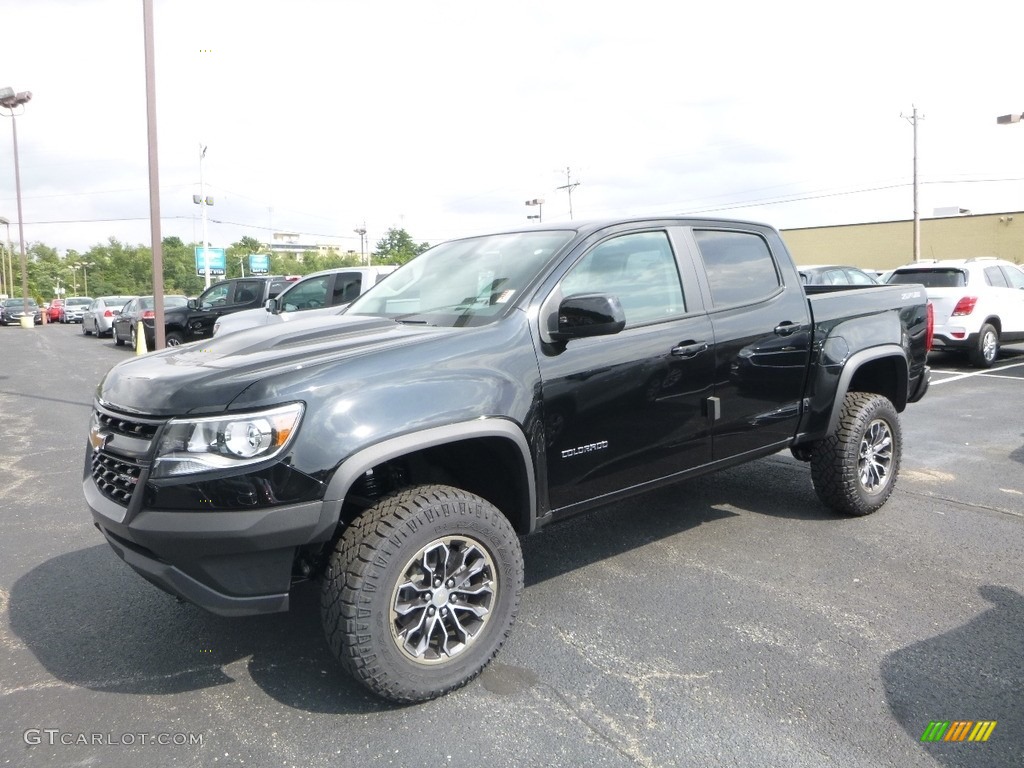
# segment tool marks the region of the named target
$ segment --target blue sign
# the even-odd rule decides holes
[[[196,272],[198,276],[205,276],[207,267],[206,260],[208,258],[209,274],[212,276],[224,276],[226,273],[226,253],[224,248],[205,248],[195,246]]]
[[[249,262],[250,272],[253,274],[269,274],[270,270],[270,255],[266,254],[249,254]]]

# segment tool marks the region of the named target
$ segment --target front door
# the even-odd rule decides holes
[[[678,263],[665,230],[624,233],[602,241],[582,256],[551,293],[555,297],[598,292],[618,296],[626,314],[626,329],[615,335],[573,340],[564,346],[543,350],[540,356],[550,508],[561,511],[710,461],[709,425],[702,409],[704,399],[712,392],[713,346],[710,323],[701,306],[696,285],[684,292]]]

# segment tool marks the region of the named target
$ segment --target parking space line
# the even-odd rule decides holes
[[[987,376],[997,378],[1006,378],[1011,379],[1016,377],[1003,377],[998,375],[1001,371],[1024,366],[1024,362],[1003,366],[995,370],[988,370],[969,372],[957,374],[941,380],[931,382],[932,386],[943,384],[949,382],[977,376]]]

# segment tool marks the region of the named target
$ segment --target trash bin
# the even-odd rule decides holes
[[[20,324],[22,328],[34,328],[34,318],[31,314],[27,316],[22,316],[20,319]]]

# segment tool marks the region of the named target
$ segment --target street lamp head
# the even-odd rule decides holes
[[[33,94],[29,91],[24,91],[16,93],[10,88],[4,88],[0,90],[0,106],[13,110],[15,108],[23,105],[30,101]]]
[[[9,220],[4,217],[0,217],[0,225],[8,225],[10,224]]]
[[[1022,114],[1008,114],[1006,115],[998,116],[996,120],[998,125],[1004,125],[1016,123],[1020,122],[1022,118]]]

